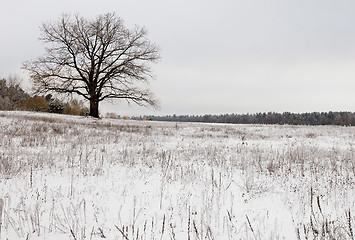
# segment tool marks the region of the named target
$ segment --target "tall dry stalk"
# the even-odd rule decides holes
[[[2,224],[2,215],[4,203],[3,199],[0,199],[0,238],[1,240],[1,236]]]

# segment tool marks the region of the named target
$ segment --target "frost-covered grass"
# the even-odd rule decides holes
[[[1,239],[152,239],[354,239],[355,221],[355,128],[347,127],[321,126],[317,127],[292,126],[233,125],[150,122],[83,118],[79,117],[21,112],[0,112],[0,210],[2,199]]]

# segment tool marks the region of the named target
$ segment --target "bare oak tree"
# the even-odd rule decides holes
[[[147,87],[147,83],[152,79],[152,73],[149,63],[156,62],[160,59],[158,47],[147,39],[147,33],[145,29],[137,26],[133,29],[128,29],[123,25],[123,20],[113,13],[109,13],[90,20],[77,16],[64,15],[56,22],[43,23],[40,40],[47,44],[45,55],[35,60],[23,63],[23,68],[28,70],[37,93],[48,93],[53,92],[69,94],[78,94],[90,102],[90,116],[99,117],[99,102],[110,99],[124,99],[142,106],[157,106],[157,101]]]

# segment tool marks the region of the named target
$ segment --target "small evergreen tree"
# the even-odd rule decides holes
[[[51,113],[55,113],[62,114],[64,111],[65,106],[64,102],[63,102],[57,98],[52,98],[54,97],[50,94],[49,94],[45,96],[46,101],[49,107],[49,112]]]

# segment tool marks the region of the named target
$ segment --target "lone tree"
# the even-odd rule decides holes
[[[149,64],[160,59],[158,46],[147,39],[147,31],[143,28],[137,26],[133,29],[127,29],[124,25],[123,20],[113,13],[109,13],[90,20],[78,16],[64,15],[56,22],[44,23],[41,28],[41,40],[47,45],[45,54],[37,59],[23,63],[23,69],[28,70],[37,94],[43,94],[56,92],[66,94],[78,94],[90,102],[90,116],[99,118],[99,102],[111,99],[125,99],[129,103],[133,102],[141,106],[152,106],[157,107],[157,101],[146,86],[152,78],[152,73]]]

